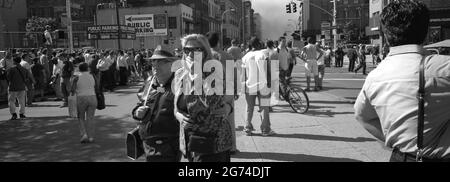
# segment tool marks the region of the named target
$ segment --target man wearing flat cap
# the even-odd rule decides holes
[[[133,118],[138,121],[140,129],[139,128],[139,133],[143,142],[147,162],[179,162],[181,158],[181,154],[179,150],[179,124],[174,115],[174,95],[171,89],[171,84],[175,74],[171,70],[172,64],[178,59],[169,52],[164,50],[155,50],[153,56],[146,61],[151,61],[153,76],[149,78],[139,92],[138,97],[140,101],[137,106],[133,109],[132,114]]]

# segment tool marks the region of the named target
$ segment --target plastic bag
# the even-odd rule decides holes
[[[68,97],[68,107],[69,117],[73,118],[77,118],[78,117],[77,114],[77,99],[75,95],[72,95]]]

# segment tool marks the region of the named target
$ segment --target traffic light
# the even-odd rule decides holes
[[[286,11],[287,13],[291,13],[291,4],[287,4],[286,7]]]
[[[297,12],[297,4],[296,3],[292,3],[292,12],[295,13]]]

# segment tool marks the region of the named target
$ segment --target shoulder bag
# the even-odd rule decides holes
[[[416,156],[416,161],[418,162],[422,162],[423,155],[424,153],[423,140],[424,120],[424,115],[425,107],[424,109],[425,85],[425,62],[426,56],[424,56],[421,60],[419,67],[419,82],[418,101],[418,117],[417,138],[417,148],[418,148]]]
[[[127,133],[126,143],[127,149],[127,155],[130,159],[135,160],[139,159],[145,152],[143,146],[143,142],[139,133],[140,127],[138,126],[131,131]],[[150,92],[150,91],[152,87],[150,86],[149,85],[149,89],[145,98],[144,105],[142,106],[146,106]]]

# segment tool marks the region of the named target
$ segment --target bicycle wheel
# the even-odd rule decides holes
[[[287,90],[288,90],[289,101],[288,102],[293,110],[297,113],[303,114],[307,112],[309,108],[309,99],[305,91],[302,89],[298,87],[293,87],[289,86]]]

